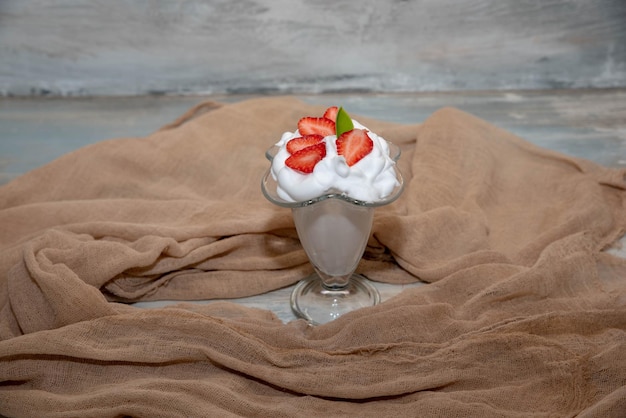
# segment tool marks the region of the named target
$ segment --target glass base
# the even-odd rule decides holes
[[[291,308],[298,317],[305,319],[314,325],[320,325],[331,321],[348,312],[365,307],[374,306],[380,302],[380,296],[378,291],[363,275],[352,274],[348,285],[344,288],[336,289],[327,289],[322,286],[322,280],[315,274],[304,279],[297,284],[291,295]]]

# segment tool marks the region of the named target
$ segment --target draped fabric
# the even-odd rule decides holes
[[[284,324],[270,312],[226,302],[196,305],[187,301],[249,296],[288,286],[312,271],[295,232],[290,210],[271,205],[260,193],[260,179],[269,165],[263,153],[303,116],[320,114],[324,110],[289,97],[251,99],[233,104],[203,103],[148,137],[112,139],[79,149],[0,187],[0,414],[10,417],[350,416],[619,417],[626,411],[626,261],[606,251],[626,232],[626,170],[612,169],[543,149],[473,116],[448,107],[413,125],[402,125],[352,116],[403,150],[399,165],[407,186],[399,201],[376,210],[372,234],[358,271],[374,281],[393,283],[426,282],[374,307],[358,310],[325,325],[313,327],[300,320]],[[182,301],[159,310],[134,307],[131,302],[161,299]]]

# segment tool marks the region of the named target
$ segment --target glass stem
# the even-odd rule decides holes
[[[349,274],[338,276],[331,276],[322,272],[316,268],[315,270],[321,279],[323,288],[330,291],[340,291],[348,287],[352,273],[351,271]]]

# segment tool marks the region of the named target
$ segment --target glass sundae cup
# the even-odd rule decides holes
[[[316,273],[301,280],[294,289],[291,296],[291,308],[298,317],[305,319],[314,325],[321,324],[331,321],[348,312],[364,307],[373,306],[380,302],[379,292],[364,276],[354,273],[366,247],[371,232],[375,208],[392,203],[399,197],[403,189],[403,182],[400,172],[394,164],[395,175],[398,181],[391,193],[381,200],[370,202],[360,201],[333,190],[315,198],[296,202],[286,201],[276,194],[277,184],[269,168],[262,180],[262,191],[266,198],[274,204],[291,209],[298,237]],[[400,155],[400,149],[388,141],[389,156],[396,162]],[[266,157],[272,162],[280,147],[275,145],[266,152]]]

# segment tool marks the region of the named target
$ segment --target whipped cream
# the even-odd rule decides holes
[[[277,191],[278,196],[284,200],[291,202],[296,202],[312,199],[328,193],[339,193],[364,202],[374,202],[384,199],[391,194],[395,187],[399,184],[395,172],[395,163],[389,155],[389,148],[386,140],[372,132],[356,121],[352,120],[355,129],[366,129],[368,135],[373,142],[373,150],[354,165],[348,166],[343,156],[338,155],[335,142],[336,135],[325,136],[324,141],[326,148],[326,155],[315,167],[312,173],[305,174],[286,166],[285,161],[290,155],[286,148],[287,141],[301,136],[298,130],[294,132],[285,132],[281,137],[280,141],[275,144],[279,149],[272,161],[271,174],[278,184]]]

